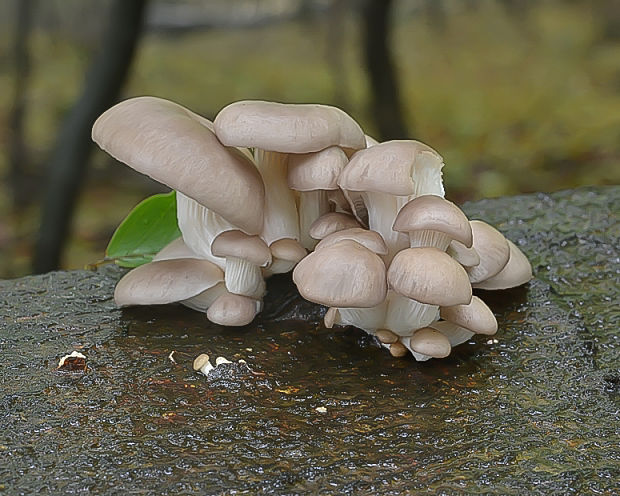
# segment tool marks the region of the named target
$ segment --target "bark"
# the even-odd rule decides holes
[[[390,14],[393,4],[393,0],[367,0],[363,8],[362,19],[364,30],[364,52],[366,66],[370,81],[371,93],[371,109],[377,124],[381,140],[404,138],[410,137],[403,117],[396,72],[389,46],[390,30]]]
[[[142,29],[147,0],[114,0],[111,5],[108,23],[102,40],[100,52],[96,55],[87,72],[82,93],[64,121],[49,161],[47,185],[42,207],[42,218],[32,268],[37,274],[59,268],[62,251],[69,234],[73,213],[92,147],[90,136],[92,126],[97,117],[116,101],[128,73]]]

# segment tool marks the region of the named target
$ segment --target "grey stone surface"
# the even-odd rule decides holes
[[[618,425],[620,375],[618,370],[620,187],[607,187],[481,201],[464,206],[470,217],[490,221],[522,248],[532,262],[536,279],[524,287],[509,291],[479,293],[497,315],[500,327],[495,345],[479,337],[457,348],[449,359],[424,363],[392,358],[358,330],[326,330],[319,325],[322,309],[299,301],[286,278],[271,286],[264,318],[256,324],[237,330],[210,325],[202,315],[179,306],[117,310],[110,295],[122,271],[111,266],[96,272],[59,272],[0,283],[0,494],[54,493],[253,494],[261,492],[277,494],[402,494],[407,491],[446,494],[610,494],[618,491],[620,460]],[[203,352],[247,361],[250,367],[226,366],[207,378],[192,371],[193,358]],[[57,372],[58,358],[75,350],[87,355],[86,372]]]

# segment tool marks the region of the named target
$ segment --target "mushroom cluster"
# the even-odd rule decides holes
[[[436,151],[421,142],[406,140],[378,143],[368,136],[350,116],[333,106],[243,101],[227,105],[212,122],[173,102],[153,97],[138,97],[120,103],[103,113],[93,126],[93,140],[113,157],[177,191],[177,219],[182,236],[161,250],[151,262],[131,270],[117,284],[114,297],[118,306],[180,303],[206,314],[209,321],[228,326],[248,325],[260,311],[266,290],[265,279],[275,274],[293,271],[293,279],[302,297],[328,307],[324,325],[353,325],[371,334],[396,357],[411,352],[417,360],[446,357],[454,347],[476,334],[494,335],[498,325],[490,309],[472,293],[472,288],[502,289],[521,285],[531,279],[531,266],[521,251],[498,231],[482,221],[470,221],[458,207],[445,199],[442,178],[443,159]]]

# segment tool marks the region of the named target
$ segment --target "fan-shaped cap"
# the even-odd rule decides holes
[[[409,201],[398,213],[393,225],[393,230],[401,232],[409,232],[426,230],[441,232],[447,235],[452,239],[460,242],[467,247],[472,247],[472,230],[466,215],[453,203],[439,196],[433,195],[424,195]]]
[[[410,339],[409,337],[409,345],[412,350],[418,353],[435,358],[443,358],[448,356],[451,351],[451,346],[448,338],[435,329],[429,327],[425,327],[416,331]]]
[[[381,192],[401,196],[413,195],[416,191],[413,177],[415,168],[430,165],[437,170],[437,176],[441,182],[441,176],[440,172],[443,165],[443,160],[437,152],[428,146],[418,141],[407,141],[403,140],[384,142],[356,152],[341,173],[338,183],[341,189],[353,191]],[[443,187],[440,182],[436,189],[437,194],[443,194]]]
[[[452,240],[446,252],[451,256],[464,267],[474,267],[480,263],[480,257],[476,251],[473,247],[468,248],[458,241]],[[473,241],[473,235],[472,237],[472,243]]]
[[[396,292],[421,303],[432,305],[449,306],[460,304],[467,304],[471,301],[472,291],[466,271],[446,253],[434,248],[411,248],[403,250],[396,254],[390,265],[387,275],[389,285]]]
[[[310,227],[309,234],[313,239],[322,239],[335,232],[355,227],[359,228],[361,227],[358,221],[351,215],[338,212],[331,212],[323,215],[313,222]]]
[[[226,326],[243,326],[249,324],[261,309],[261,301],[240,295],[227,292],[218,297],[209,308],[207,312],[207,318],[213,323]]]
[[[270,249],[261,238],[255,235],[249,235],[237,230],[233,230],[224,232],[215,238],[211,245],[211,251],[214,256],[221,257],[232,257],[244,259],[258,266],[266,266],[271,263],[272,257]]]
[[[473,247],[480,257],[480,263],[473,267],[468,268],[469,277],[472,284],[481,282],[494,276],[500,272],[508,262],[510,255],[510,248],[506,238],[496,229],[483,221],[475,220],[470,222],[472,228],[473,242]]]
[[[231,104],[222,109],[214,120],[215,133],[220,141],[228,146],[238,146],[287,153],[305,153],[318,151],[336,145],[343,148],[356,150],[366,148],[364,134],[359,125],[346,113],[335,107],[312,104],[289,104],[261,101],[240,101]]]
[[[386,245],[380,234],[374,231],[357,227],[337,231],[327,236],[320,241],[315,248],[315,251],[332,245],[342,240],[347,239],[355,241],[370,250],[379,255],[385,255],[389,252]]]
[[[303,259],[307,254],[306,249],[296,240],[289,238],[283,238],[272,243],[269,248],[270,248],[273,258],[275,258],[296,263]]]
[[[466,305],[458,305],[440,308],[440,314],[441,318],[465,328],[477,334],[494,335],[497,331],[498,327],[497,320],[488,306],[478,297],[474,295],[470,303]]]
[[[338,179],[342,170],[349,160],[342,149],[336,146],[332,146],[318,152],[301,154],[290,154],[288,164],[288,184],[289,188],[299,191],[328,190],[334,190],[338,189]]]
[[[349,240],[343,240],[338,243],[312,253],[303,259],[296,267],[293,272],[293,279],[302,297],[310,301],[333,307],[356,308],[365,308],[377,305],[385,299],[387,290],[384,264],[380,257],[356,242]]]
[[[106,152],[138,171],[194,199],[206,207],[216,212],[242,230],[251,234],[257,234],[262,230],[263,220],[264,186],[259,173],[255,166],[237,150],[224,147],[205,124],[206,120],[181,106],[169,101],[152,97],[140,97],[124,101],[106,111],[98,118],[93,127],[92,138]]]
[[[497,290],[510,288],[522,285],[532,279],[532,268],[527,258],[517,246],[509,240],[507,240],[510,250],[510,256],[507,264],[499,273],[492,277],[481,282],[474,284],[473,287],[481,289],[492,290]]]
[[[181,301],[193,297],[214,286],[224,280],[224,274],[221,269],[209,261],[194,259],[158,260],[138,267],[129,272],[117,283],[114,294],[115,303],[119,306],[163,304]]]

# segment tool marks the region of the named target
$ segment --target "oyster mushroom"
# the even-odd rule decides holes
[[[479,254],[480,262],[476,265],[467,269],[471,283],[476,284],[488,279],[499,273],[505,266],[508,262],[510,255],[510,248],[506,239],[498,230],[483,221],[475,220],[470,222],[472,230],[473,242],[472,248]]]
[[[440,317],[445,320],[434,322],[430,326],[438,330],[447,337],[453,347],[463,343],[469,339],[475,334],[494,335],[497,331],[498,327],[497,320],[487,305],[478,297],[474,295],[470,303],[465,305],[459,305],[444,307],[440,307]]]
[[[310,227],[309,233],[311,237],[317,240],[321,240],[331,234],[342,230],[361,227],[358,221],[351,215],[339,212],[331,212],[319,217]]]
[[[207,312],[207,318],[212,322],[220,325],[229,326],[243,326],[249,324],[261,310],[263,304],[259,300],[236,294],[226,292],[218,297],[211,305]]]
[[[474,283],[472,286],[479,289],[494,290],[506,289],[519,286],[526,283],[532,279],[532,268],[530,263],[527,258],[516,245],[509,240],[507,240],[510,250],[510,254],[508,262],[499,273],[478,283]]]
[[[263,270],[263,276],[267,278],[274,274],[290,272],[307,254],[306,249],[298,242],[292,239],[285,238],[277,241],[271,244],[270,249],[272,256],[272,264]]]
[[[444,252],[448,248],[452,240],[456,240],[469,249],[472,245],[472,229],[466,216],[455,204],[435,195],[423,195],[410,201],[400,209],[393,224],[393,230],[409,234],[410,247],[436,247]]]

